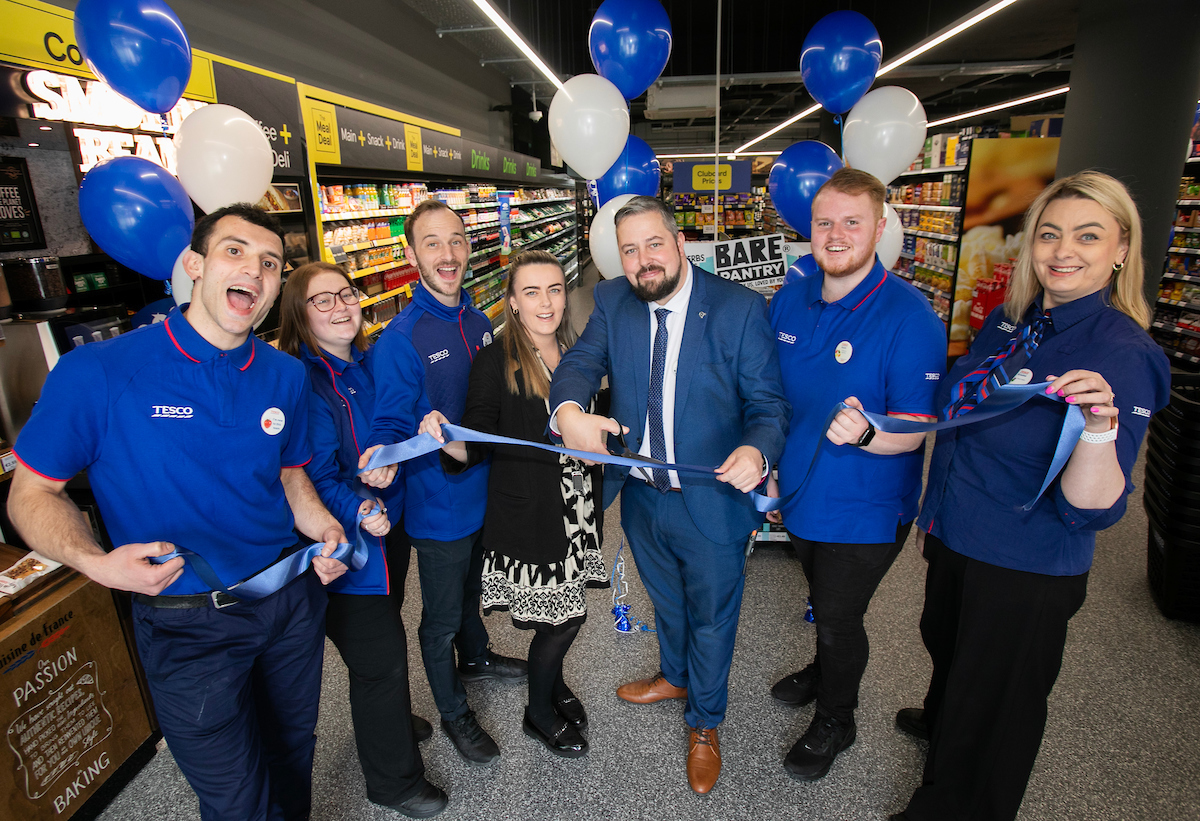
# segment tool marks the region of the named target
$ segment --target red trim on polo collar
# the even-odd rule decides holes
[[[886,280],[888,275],[885,270],[880,280],[851,310],[854,311],[859,307],[875,293],[876,293]]]

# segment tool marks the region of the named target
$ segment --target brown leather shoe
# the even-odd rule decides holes
[[[721,761],[717,731],[714,727],[710,729],[691,729],[687,765],[688,780],[693,791],[699,794],[707,794],[715,784],[721,771]]]
[[[667,681],[660,672],[649,678],[630,682],[619,687],[616,692],[619,698],[635,704],[647,704],[669,699],[687,698],[687,689],[674,686]]]

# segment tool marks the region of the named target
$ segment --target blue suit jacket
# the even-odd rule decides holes
[[[740,445],[753,445],[774,465],[782,452],[791,411],[781,384],[780,367],[763,297],[744,287],[692,267],[694,279],[678,364],[674,418],[676,462],[717,467]],[[631,429],[626,438],[632,451],[639,450],[646,420],[650,362],[649,305],[637,297],[624,277],[601,282],[595,288],[595,308],[579,340],[564,356],[552,377],[550,408],[571,400],[585,407],[607,374],[611,391],[611,416]],[[688,475],[683,480],[683,498],[695,525],[715,542],[732,543],[746,538],[764,519],[738,490],[716,480]],[[605,474],[605,508],[622,487],[630,469],[608,465]]]

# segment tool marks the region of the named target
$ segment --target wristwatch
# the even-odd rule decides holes
[[[876,434],[877,430],[869,421],[867,430],[863,434],[858,441],[850,444],[855,447],[866,447],[871,443]]]

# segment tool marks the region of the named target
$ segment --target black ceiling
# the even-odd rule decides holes
[[[798,56],[807,31],[823,16],[838,9],[851,9],[866,15],[879,31],[884,47],[884,63],[981,7],[981,0],[872,0],[853,2],[786,0],[723,0],[721,12],[722,150],[733,149],[813,103],[798,79]],[[1080,0],[1019,0],[983,22],[878,81],[878,85],[904,85],[921,98],[930,121],[1067,84]],[[600,0],[492,0],[561,78],[592,71],[586,33]],[[665,83],[714,82],[717,38],[717,0],[662,0],[673,28],[673,52],[662,77]],[[633,130],[658,150],[712,149],[714,118],[645,119],[645,94],[632,104]],[[405,0],[438,27],[460,27],[487,24],[470,0]],[[446,33],[485,59],[510,59],[518,54],[498,32]],[[517,89],[537,91],[540,107],[545,108],[554,89],[549,83],[529,84],[541,77],[529,63],[515,61],[489,64],[518,84]],[[765,151],[816,135],[819,119],[811,116],[755,147]],[[1011,114],[1033,114],[1062,109],[1062,96],[995,116],[1005,123]],[[784,74],[780,77],[749,77],[745,75]]]

